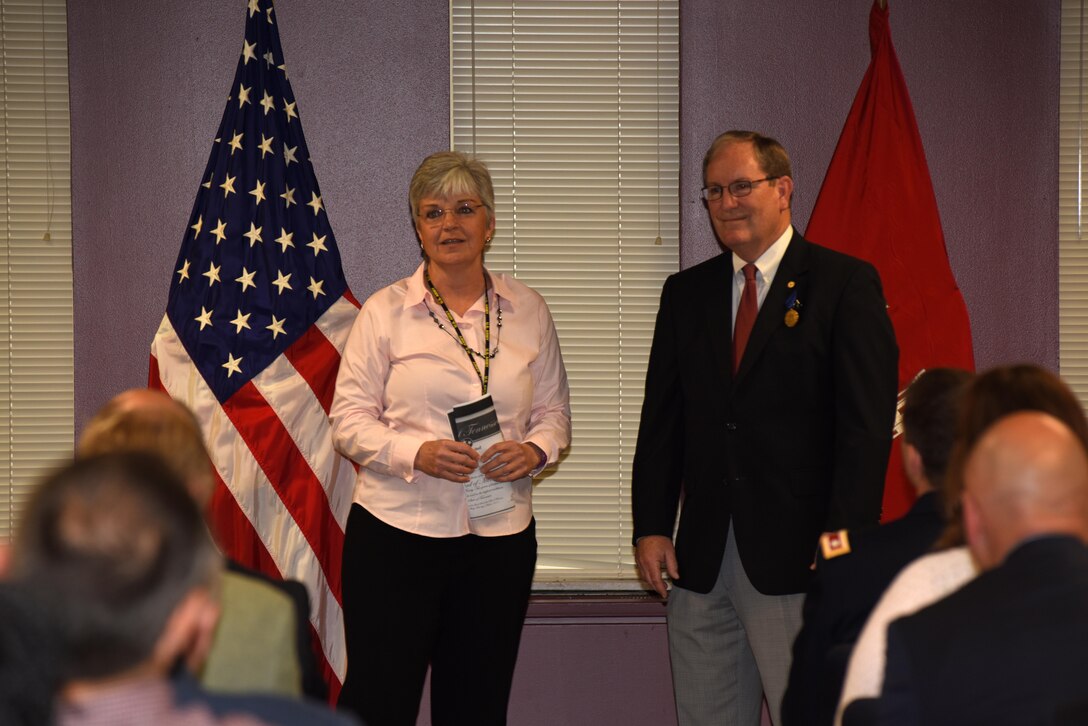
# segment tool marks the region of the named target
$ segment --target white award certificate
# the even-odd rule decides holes
[[[454,439],[468,444],[481,454],[492,445],[503,440],[493,401],[489,394],[479,399],[456,406],[447,412]],[[478,465],[464,485],[470,519],[477,519],[512,510],[514,506],[512,488],[509,484],[495,481],[485,476]]]

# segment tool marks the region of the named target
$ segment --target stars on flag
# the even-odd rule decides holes
[[[317,237],[316,231],[313,235],[313,240],[305,245],[313,249],[315,258],[321,251],[328,251],[325,245],[326,236]]]
[[[248,321],[252,313],[243,314],[241,310],[239,309],[235,318],[231,322],[236,328],[235,333],[241,333],[242,329],[251,329]]]
[[[291,273],[285,275],[283,272],[278,270],[278,277],[271,283],[277,288],[280,295],[282,295],[285,289],[289,291],[293,289],[290,283]]]
[[[293,238],[293,232],[289,232],[285,229],[281,228],[281,234],[275,241],[281,245],[281,251],[286,254],[288,247],[294,247]]]
[[[242,362],[242,357],[235,358],[233,354],[228,353],[228,358],[227,362],[223,363],[222,367],[226,369],[228,378],[232,376],[235,373],[241,373],[241,369],[240,365]]]
[[[205,327],[213,325],[211,318],[212,312],[201,306],[201,314],[193,319],[200,324],[200,330],[203,331]]]
[[[235,192],[233,185],[237,177],[233,177],[228,175],[225,180],[220,186],[224,191],[224,199],[230,194]]]
[[[220,281],[219,275],[221,267],[214,264],[215,263],[210,263],[208,271],[201,273],[209,279],[209,287]]]
[[[257,227],[252,221],[250,225],[250,230],[243,235],[245,237],[250,240],[250,247],[252,247],[259,242],[264,243],[261,235],[263,227]]]
[[[256,205],[259,205],[261,201],[265,200],[264,188],[266,184],[258,180],[255,187],[248,193],[254,196]]]
[[[178,331],[190,336],[184,343],[199,364],[198,350],[230,351],[230,357],[208,360],[201,370],[210,381],[222,381],[224,396],[261,371],[347,290],[325,207],[305,145],[298,108],[289,84],[279,45],[262,40],[265,31],[248,25],[228,100],[190,220],[190,230],[177,261],[169,310]],[[249,0],[249,15],[267,8],[265,0]],[[205,279],[198,286],[193,278],[199,275]],[[225,310],[238,311],[230,320]]]
[[[248,271],[244,266],[242,269],[242,274],[234,280],[242,285],[242,292],[244,293],[248,287],[256,287],[256,283],[253,281],[257,271]]]
[[[287,334],[283,327],[286,319],[277,319],[275,315],[272,316],[272,323],[265,328],[271,331],[274,340],[281,334]]]
[[[219,218],[217,226],[213,229],[211,233],[216,239],[216,245],[220,244],[226,237],[226,222]]]

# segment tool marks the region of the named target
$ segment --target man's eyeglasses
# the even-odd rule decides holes
[[[730,183],[726,188],[718,185],[712,185],[702,188],[702,197],[707,201],[716,201],[722,198],[724,191],[728,190],[729,194],[735,198],[747,196],[751,193],[753,185],[761,182],[772,181],[781,177],[777,176],[772,176],[755,180],[740,180]]]
[[[435,207],[430,207],[422,210],[418,215],[424,223],[430,226],[437,226],[443,222],[447,213],[452,213],[455,219],[467,220],[475,216],[477,210],[485,205],[483,203],[474,205],[467,203],[462,203],[453,208],[447,209]]]

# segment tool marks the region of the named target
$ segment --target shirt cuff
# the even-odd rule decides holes
[[[408,483],[412,483],[415,477],[414,463],[419,450],[426,441],[423,439],[410,436],[403,436],[394,443],[394,453],[392,469],[392,473]]]

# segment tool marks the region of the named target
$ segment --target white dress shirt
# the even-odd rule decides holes
[[[962,546],[925,555],[915,560],[901,571],[889,586],[866,621],[852,652],[835,718],[835,726],[841,726],[843,713],[851,701],[858,699],[879,697],[883,686],[886,658],[887,626],[894,620],[914,613],[950,595],[976,576],[978,571],[967,547]]]
[[[793,234],[793,228],[790,224],[783,233],[754,263],[757,268],[756,278],[758,307],[761,307],[787,249]],[[732,259],[736,292],[732,299],[732,320],[735,322],[745,282],[743,269],[748,263],[734,253]]]

